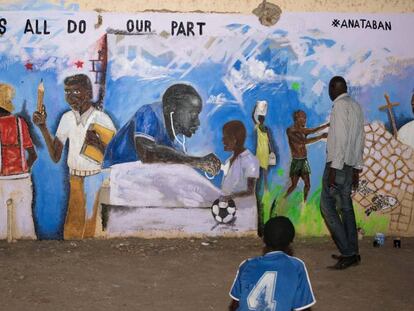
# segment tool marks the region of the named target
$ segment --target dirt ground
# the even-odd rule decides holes
[[[191,310],[226,310],[229,302],[228,292],[239,264],[246,258],[260,254],[263,245],[258,238],[219,238],[215,239],[127,239],[71,241],[21,241],[11,244],[0,240],[0,310],[14,311],[31,310],[163,310],[176,311]],[[295,255],[306,262],[317,301],[312,310],[382,310],[386,311],[401,310],[414,310],[414,238],[402,239],[402,249],[394,249],[388,239],[384,247],[374,249],[371,238],[367,237],[361,243],[362,264],[343,271],[333,271],[325,268],[333,263],[329,254],[336,252],[333,244],[328,238],[308,239],[297,239],[294,244]]]

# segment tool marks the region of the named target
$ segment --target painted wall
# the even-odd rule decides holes
[[[4,5],[6,9],[10,9],[13,5],[18,8],[29,7],[34,5],[40,7],[45,3],[54,4],[58,6],[63,6],[67,8],[73,6],[85,11],[100,10],[115,12],[128,12],[157,11],[164,10],[182,12],[202,11],[207,12],[242,13],[250,14],[262,1],[254,0],[233,0],[225,2],[218,0],[158,0],[152,1],[130,0],[123,0],[115,1],[111,0],[91,1],[84,0],[80,1],[65,1],[63,5],[61,1],[57,0],[41,1],[20,1],[0,0],[0,4]],[[283,11],[292,12],[349,12],[384,13],[407,13],[414,12],[414,3],[410,0],[396,0],[392,1],[382,0],[378,1],[372,0],[356,0],[352,1],[330,0],[300,0],[294,1],[282,0],[280,1],[267,1],[279,5]]]
[[[8,32],[1,38],[8,48],[2,50],[3,69],[0,80],[16,87],[15,108],[28,121],[36,109],[39,82],[43,78],[45,90],[44,100],[47,111],[49,131],[54,135],[63,113],[68,110],[63,91],[63,78],[83,72],[91,77],[96,101],[100,86],[105,86],[104,110],[113,121],[118,130],[128,123],[134,113],[145,105],[158,101],[170,85],[180,82],[193,84],[204,104],[200,116],[200,126],[188,143],[189,154],[201,157],[213,152],[224,164],[230,153],[223,150],[221,129],[226,122],[236,119],[242,121],[247,131],[246,147],[254,154],[256,149],[256,136],[251,115],[257,100],[265,100],[269,103],[266,124],[272,131],[277,153],[277,164],[269,169],[269,192],[264,192],[263,183],[258,181],[257,194],[266,219],[272,214],[287,214],[293,219],[300,233],[307,235],[327,234],[318,207],[325,143],[320,141],[308,147],[311,166],[311,192],[307,203],[303,204],[302,185],[285,200],[283,196],[289,184],[288,172],[291,158],[285,131],[292,123],[291,114],[299,108],[308,113],[308,126],[313,127],[328,121],[330,104],[326,89],[331,75],[342,74],[348,79],[352,95],[363,104],[367,125],[365,129],[369,137],[365,151],[366,166],[361,186],[355,197],[358,224],[370,235],[378,231],[401,235],[413,235],[413,166],[411,148],[392,137],[387,114],[378,110],[378,106],[385,104],[384,91],[401,104],[394,109],[398,129],[412,119],[410,101],[414,84],[411,51],[404,38],[413,20],[412,15],[322,14],[284,14],[278,25],[268,28],[259,24],[253,15],[166,15],[161,19],[155,15],[101,14],[103,25],[99,24],[98,13],[75,13],[79,10],[93,10],[86,3],[44,4],[33,3],[6,5],[8,9],[34,9],[42,11],[26,12],[32,19],[48,17],[49,12],[41,10],[54,8],[67,11],[51,25],[49,36],[21,34],[28,24],[16,26],[17,16],[8,18]],[[97,194],[104,206],[103,213],[92,205],[88,212],[98,217],[92,235],[120,236],[144,233],[178,235],[187,232],[194,234],[236,234],[253,230],[250,224],[237,225],[217,225],[208,207],[221,195],[222,173],[210,181],[202,173],[183,167],[156,165],[148,168],[129,166],[117,170],[111,169],[112,179],[103,183],[104,177],[87,186],[92,202]],[[69,180],[65,149],[58,165],[51,161],[41,132],[32,124],[32,137],[39,155],[32,172],[34,192],[34,219],[38,238],[61,238],[69,199]],[[128,19],[151,20],[155,36],[129,36],[125,26]],[[85,34],[65,35],[68,17],[74,20],[84,19],[91,26]],[[383,23],[383,29],[351,28],[349,19],[358,20],[365,17]],[[95,72],[91,73],[92,59],[105,63],[106,80],[102,81]],[[163,6],[170,10],[196,10],[180,2]],[[206,23],[206,28],[189,31],[187,20]],[[398,0],[392,9],[413,10],[407,4]],[[158,209],[131,211],[131,206],[157,206]],[[250,12],[258,2],[247,2],[242,12]],[[133,197],[137,186],[149,197]],[[111,5],[100,1],[101,9],[112,11]],[[173,21],[177,22],[175,36],[171,36]],[[240,208],[236,215],[239,223],[243,220]],[[16,42],[9,39],[10,32],[16,34]],[[386,21],[393,25],[393,29],[385,30]],[[341,27],[332,26],[335,19],[339,20]],[[364,11],[374,9],[365,2]],[[117,10],[123,11],[125,7],[117,3]],[[308,9],[303,5],[292,10]],[[355,6],[340,9],[353,11]],[[104,49],[106,54],[104,62],[101,54]],[[254,219],[254,210],[247,218]],[[102,221],[106,231],[100,231]],[[142,10],[138,3],[134,10]],[[158,200],[158,192],[165,196]],[[76,42],[76,49],[69,42]],[[244,205],[236,200],[236,206]],[[192,207],[202,208],[188,211]],[[125,186],[128,182],[135,187]]]

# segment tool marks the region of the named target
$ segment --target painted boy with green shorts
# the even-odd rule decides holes
[[[307,150],[306,145],[321,140],[319,139],[327,138],[327,132],[320,135],[308,138],[307,136],[322,130],[328,127],[329,123],[320,126],[315,128],[306,128],[306,121],[307,117],[305,112],[301,110],[298,110],[293,113],[294,124],[286,130],[292,157],[292,160],[289,173],[291,180],[291,184],[286,193],[285,197],[289,196],[294,189],[295,189],[300,177],[304,182],[304,201],[306,201],[310,188],[310,178],[309,178],[311,171],[307,158]]]

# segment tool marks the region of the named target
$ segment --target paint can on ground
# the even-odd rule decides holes
[[[374,247],[380,247],[384,245],[385,243],[385,235],[382,233],[376,233],[373,244]]]
[[[393,242],[394,248],[401,248],[401,241],[400,237],[395,237],[397,238],[394,238]]]

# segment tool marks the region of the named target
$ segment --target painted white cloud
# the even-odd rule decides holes
[[[297,35],[291,34],[289,36],[290,43],[286,44],[291,46],[297,57],[296,63],[302,65],[309,61],[316,63],[309,73],[316,78],[319,77],[321,70],[327,70],[335,74],[339,72],[343,72],[345,78],[355,86],[370,85],[379,85],[388,74],[399,74],[401,69],[408,65],[414,65],[414,58],[409,59],[396,57],[396,58],[391,57],[395,52],[391,53],[385,49],[375,46],[368,47],[364,46],[359,47],[349,46],[339,42],[330,47],[323,45],[313,46],[314,51],[311,55],[307,55],[308,48],[299,42],[304,40]],[[369,51],[371,53],[367,59],[365,56]],[[324,34],[316,34],[322,38]],[[403,62],[405,66],[400,66]]]
[[[217,95],[210,95],[206,102],[206,103],[214,105],[214,108],[208,113],[208,117],[210,117],[212,115],[224,105],[229,104],[242,104],[242,102],[237,100],[228,99],[224,93],[220,93]]]
[[[221,93],[217,95],[210,95],[206,102],[210,104],[218,105],[222,105],[228,103],[237,103],[237,102],[233,100],[227,99],[224,93]]]
[[[165,77],[172,72],[168,68],[154,65],[149,62],[145,58],[138,54],[134,59],[129,59],[123,55],[119,55],[115,58],[113,60],[110,74],[112,79],[116,80],[122,77],[129,76],[134,76],[138,78],[149,79],[156,79],[160,78]]]
[[[284,80],[291,81],[297,81],[301,79],[295,76],[283,75],[276,74],[272,69],[268,68],[268,64],[266,62],[258,60],[254,57],[252,57],[242,63],[239,70],[231,68],[228,73],[223,79],[224,83],[235,98],[240,102],[242,102],[243,93],[255,87],[260,83],[270,83],[284,81]]]
[[[276,80],[277,75],[275,73],[272,69],[268,69],[266,63],[258,60],[254,58],[249,58],[247,62],[243,64],[241,70],[243,74],[243,76],[250,78],[252,80],[259,82],[270,82]]]

